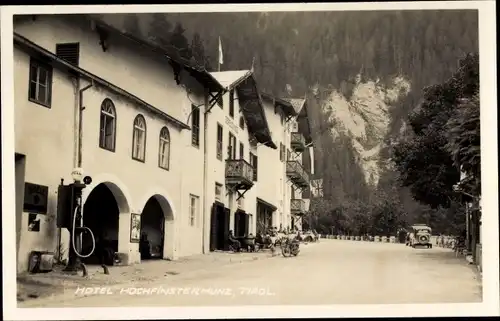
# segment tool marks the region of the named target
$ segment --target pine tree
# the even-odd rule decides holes
[[[165,14],[161,13],[154,13],[149,27],[148,34],[148,38],[160,46],[164,47],[168,47],[170,43],[172,25],[166,18]]]
[[[196,63],[196,65],[202,66],[206,69],[208,70],[210,69],[209,62],[205,53],[205,49],[201,38],[199,34],[195,33],[192,40],[191,44],[191,48],[192,56],[194,59]]]
[[[170,39],[170,45],[174,47],[179,52],[180,56],[184,58],[189,60],[190,59],[192,55],[188,40],[184,34],[185,30],[179,22],[175,26]]]
[[[140,27],[138,18],[136,14],[127,14],[124,20],[124,28],[126,32],[130,33],[135,36],[142,37],[142,32]]]

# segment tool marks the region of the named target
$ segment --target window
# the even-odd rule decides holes
[[[189,211],[190,215],[189,217],[190,225],[191,226],[193,227],[197,225],[197,217],[198,205],[199,197],[194,195],[190,194],[190,207]]]
[[[136,160],[144,162],[145,160],[145,156],[146,134],[146,123],[144,117],[138,114],[134,120],[133,127],[133,145],[132,158]]]
[[[116,112],[115,107],[113,103],[110,99],[106,99],[101,103],[100,120],[100,125],[99,146],[104,149],[114,152],[115,148],[116,134]]]
[[[291,160],[291,153],[290,149],[287,149],[287,160]]]
[[[159,143],[159,167],[164,169],[169,170],[170,147],[170,138],[169,131],[167,127],[163,127],[160,132]]]
[[[32,58],[30,62],[29,85],[29,100],[40,105],[50,108],[51,104],[52,67],[48,65],[44,64],[33,59]]]
[[[217,138],[216,155],[217,159],[222,160],[223,144],[223,129],[222,125],[218,124],[217,125]]]
[[[76,66],[80,65],[79,64],[79,43],[63,43],[59,44],[56,44],[56,55],[60,58]]]
[[[222,197],[222,189],[223,185],[218,183],[215,183],[215,199],[221,201]]]
[[[253,181],[257,181],[257,174],[258,164],[258,160],[257,156],[250,152],[250,164],[253,168]]]
[[[233,119],[234,117],[234,89],[232,89],[229,94],[229,114]]]
[[[199,147],[199,142],[200,122],[200,110],[196,106],[192,105],[192,145],[196,147]]]
[[[239,145],[239,159],[243,160],[244,158],[244,145],[245,144],[241,143]]]
[[[228,152],[228,159],[235,159],[236,155],[236,137],[230,132],[229,131],[229,135]]]
[[[243,129],[244,129],[245,125],[244,119],[243,116],[240,116],[239,123],[240,128]]]
[[[280,161],[284,161],[285,159],[285,154],[286,150],[285,149],[285,145],[282,143],[280,143]]]

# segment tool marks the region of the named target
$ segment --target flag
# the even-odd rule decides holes
[[[221,39],[219,35],[219,64],[223,64],[223,55],[222,48]]]

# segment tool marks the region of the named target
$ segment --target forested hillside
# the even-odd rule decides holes
[[[349,100],[357,84],[373,80],[379,84],[391,83],[397,75],[410,83],[411,91],[388,105],[387,128],[381,140],[387,141],[399,135],[403,122],[422,97],[423,87],[442,82],[457,69],[457,61],[467,53],[478,52],[478,14],[475,10],[465,11],[448,10],[442,11],[314,12],[260,13],[214,13],[105,16],[105,20],[163,45],[172,45],[185,49],[183,55],[205,65],[211,70],[217,69],[218,48],[219,36],[222,42],[224,58],[221,70],[240,69],[250,69],[253,61],[257,79],[262,90],[276,95],[302,97],[307,94],[310,104],[315,142],[316,167],[319,171],[318,175],[328,182],[325,187],[334,199],[345,198],[366,201],[373,197],[374,189],[364,178],[363,168],[358,163],[359,156],[347,131],[334,138],[331,133],[336,125],[324,117],[324,106],[332,92],[337,91]],[[381,145],[379,161],[383,173],[377,183],[379,190],[393,191],[395,173],[385,166],[388,155],[386,145]],[[400,199],[407,207],[412,207],[415,203],[404,189],[399,189]],[[364,119],[368,125],[372,120]]]

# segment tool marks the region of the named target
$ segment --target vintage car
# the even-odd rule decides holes
[[[431,237],[432,229],[428,226],[424,224],[416,224],[411,227],[410,239],[409,240],[409,245],[414,248],[418,246],[424,246],[422,247],[432,248]]]

